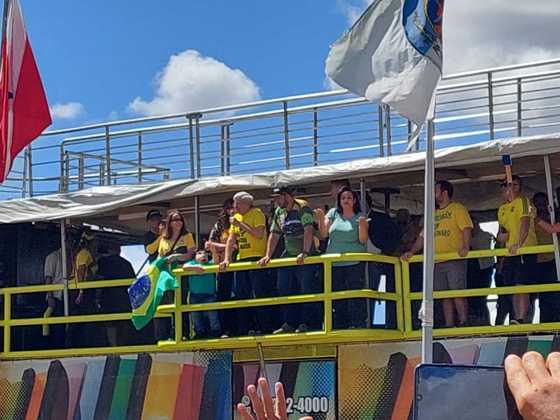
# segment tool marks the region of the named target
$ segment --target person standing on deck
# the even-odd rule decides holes
[[[279,296],[288,296],[297,293],[310,294],[316,292],[315,278],[316,268],[312,265],[303,265],[307,256],[316,254],[313,238],[313,226],[314,214],[305,201],[294,198],[292,190],[288,187],[274,188],[272,196],[277,206],[273,216],[267,247],[266,255],[259,261],[259,265],[266,266],[269,262],[282,236],[284,240],[285,250],[281,257],[296,257],[299,266],[279,268],[278,273],[278,290]],[[319,311],[316,302],[281,307],[281,326],[273,333],[305,332],[309,329],[320,329]]]
[[[228,198],[224,202],[218,218],[209,235],[209,239],[205,244],[205,249],[211,252],[212,256],[212,260],[214,264],[219,264],[224,260],[225,256],[226,243],[229,237],[231,225],[230,220],[234,213],[234,206],[232,198]],[[217,283],[216,297],[218,302],[231,300],[234,281],[234,272],[219,272],[216,279]],[[235,323],[236,317],[236,309],[218,311],[220,323],[224,334],[229,336],[235,333],[236,327]]]
[[[460,257],[465,257],[469,251],[473,225],[467,209],[460,203],[452,200],[454,189],[450,182],[443,180],[435,183],[435,197],[437,209],[435,213],[435,252],[437,261],[437,254],[450,253],[458,253]],[[465,259],[436,262],[434,269],[434,290],[461,290],[466,288],[467,265]],[[455,298],[443,299],[443,308],[446,328],[456,326],[455,317],[455,311],[458,316],[458,326],[466,326],[468,322],[468,311],[467,298]],[[411,250],[401,257],[406,260],[423,249],[423,232],[418,238]]]
[[[148,261],[151,263],[157,259],[158,253],[159,245],[162,235],[162,230],[163,226],[162,221],[162,215],[160,211],[156,209],[151,209],[147,214],[146,219],[149,230],[145,233],[144,238],[144,246],[145,250],[148,255]]]
[[[220,264],[220,270],[225,271],[233,259],[233,251],[237,247],[238,251],[237,262],[259,261],[266,253],[266,219],[262,210],[253,205],[254,199],[252,195],[246,192],[238,192],[233,196],[234,202],[235,214],[230,220],[231,224],[229,236],[226,245],[224,259]],[[272,296],[275,286],[271,280],[268,270],[259,270],[235,271],[235,299],[263,298]],[[247,308],[238,311],[238,329],[240,334],[256,334],[272,332],[271,310],[267,308],[259,309]]]
[[[498,220],[500,228],[498,236],[499,240],[506,243],[510,256],[504,259],[502,273],[504,277],[505,285],[510,286],[524,285],[534,283],[536,272],[536,255],[516,255],[520,247],[534,246],[538,244],[535,229],[535,220],[536,212],[529,200],[521,194],[522,184],[520,177],[514,175],[510,186],[506,180],[501,184],[506,201],[498,210]],[[526,322],[529,306],[529,293],[513,294],[513,301],[514,319],[510,319],[510,324],[518,324]]]
[[[350,187],[342,187],[337,194],[337,206],[333,208],[325,215],[322,209],[316,209],[315,213],[319,221],[319,231],[322,237],[329,237],[327,253],[361,253],[366,252],[366,245],[368,238],[368,226],[366,217],[360,215],[361,211],[359,197]],[[367,308],[365,299],[346,299],[333,302],[334,315],[333,322],[333,328],[362,328],[366,327]],[[351,290],[364,288],[365,267],[363,262],[353,261],[333,263],[332,272],[332,291]]]

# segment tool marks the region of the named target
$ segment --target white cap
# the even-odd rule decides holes
[[[250,194],[244,191],[242,191],[237,193],[233,196],[233,198],[234,200],[250,202],[251,203],[253,203],[254,199],[254,197]]]

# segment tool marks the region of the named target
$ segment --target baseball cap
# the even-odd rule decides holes
[[[278,196],[285,193],[286,194],[292,195],[293,194],[293,190],[289,187],[285,186],[280,186],[282,187],[275,187],[272,192],[271,196],[274,197]]]
[[[147,221],[151,219],[153,217],[158,217],[162,218],[163,217],[161,213],[158,209],[153,209],[147,212],[146,219]]]

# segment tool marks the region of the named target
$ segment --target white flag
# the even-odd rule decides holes
[[[352,92],[369,100],[388,104],[404,117],[419,125],[425,123],[435,89],[441,77],[442,71],[442,36],[443,0],[375,0],[352,27],[332,46],[326,62],[326,73],[336,83]]]

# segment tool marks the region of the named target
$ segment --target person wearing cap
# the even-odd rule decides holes
[[[298,266],[281,268],[278,270],[277,287],[280,296],[287,296],[297,293],[310,294],[315,292],[315,267],[311,265],[303,265],[307,256],[316,254],[313,238],[313,231],[314,215],[312,209],[307,206],[307,202],[294,198],[292,190],[288,187],[279,187],[274,189],[272,194],[276,207],[273,217],[267,244],[266,255],[258,262],[262,266],[266,266],[272,257],[280,239],[283,235],[285,249],[282,257],[296,257]],[[310,303],[287,306],[281,307],[282,326],[273,332],[276,334],[294,332],[306,332],[310,326],[312,329],[320,327],[319,312],[316,304]]]
[[[237,248],[238,252],[237,257],[237,262],[259,261],[266,253],[266,221],[264,213],[258,208],[253,206],[254,199],[252,195],[246,192],[238,192],[233,196],[235,213],[231,220],[230,234],[226,243],[224,258],[220,263],[220,270],[225,271],[232,261],[233,251]],[[270,278],[268,270],[259,270],[235,271],[235,283],[234,294],[236,299],[244,299],[269,297],[273,294],[274,285]],[[238,311],[238,333],[242,335],[249,333],[267,332],[271,331],[270,311],[266,309],[259,309],[247,308]]]
[[[521,194],[522,186],[521,178],[513,175],[511,185],[505,180],[501,183],[502,193],[506,202],[498,209],[499,232],[498,239],[505,242],[510,254],[504,261],[502,271],[506,287],[535,283],[536,267],[536,255],[516,255],[520,247],[534,246],[538,244],[535,228],[536,211],[528,199]],[[514,319],[510,319],[510,324],[518,324],[529,321],[527,317],[529,306],[529,293],[513,294],[513,301]]]
[[[148,255],[148,261],[151,263],[157,259],[159,246],[162,235],[162,221],[163,217],[160,211],[156,209],[152,209],[147,213],[146,220],[149,230],[145,233],[144,238],[144,246],[145,250]]]

